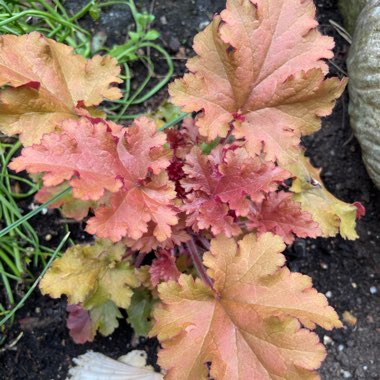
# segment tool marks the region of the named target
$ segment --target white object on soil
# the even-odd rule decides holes
[[[155,372],[151,366],[147,366],[146,363],[147,354],[143,351],[135,350],[126,355],[122,356],[117,360],[112,359],[100,353],[90,351],[72,360],[77,365],[69,370],[69,377],[65,380],[163,380],[163,375]]]

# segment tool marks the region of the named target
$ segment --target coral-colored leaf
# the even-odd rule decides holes
[[[209,27],[195,37],[194,48],[197,56],[188,61],[189,74],[171,85],[170,90],[174,103],[182,107],[185,112],[203,111],[198,117],[196,122],[201,134],[212,140],[218,136],[225,137],[232,122],[234,126],[233,134],[238,138],[245,138],[249,152],[253,155],[264,151],[268,160],[277,159],[281,162],[286,162],[288,151],[298,145],[300,136],[312,133],[320,128],[320,117],[330,113],[336,98],[343,92],[346,82],[333,79],[323,80],[328,67],[323,60],[332,57],[333,42],[331,38],[323,36],[316,30],[315,7],[312,0],[227,0],[227,9],[217,16]]]
[[[121,260],[126,250],[122,243],[112,245],[111,241],[99,240],[93,245],[75,246],[68,249],[62,257],[54,261],[52,266],[45,275],[40,283],[40,288],[43,294],[48,294],[54,298],[58,298],[62,295],[67,295],[69,303],[73,304],[82,303],[85,308],[98,306],[109,300],[113,301],[118,307],[128,308],[132,295],[132,288],[139,286],[139,282],[133,268],[129,262]]]
[[[120,178],[124,171],[116,152],[116,143],[107,123],[103,122],[95,123],[83,117],[80,121],[68,120],[63,122],[61,133],[52,133],[44,136],[40,144],[25,148],[21,156],[14,159],[10,165],[11,169],[18,171],[26,170],[30,173],[45,173],[43,177],[44,185],[49,187],[58,185],[68,180],[73,189],[74,197],[83,200],[97,200],[103,196],[105,189],[114,192],[120,189],[123,183]]]
[[[282,237],[285,243],[290,244],[294,241],[295,236],[303,238],[308,237],[315,237],[320,236],[321,232],[317,223],[313,221],[309,213],[301,210],[301,205],[292,199],[293,193],[278,192],[269,194],[265,200],[261,203],[253,206],[248,216],[248,229],[256,228],[259,233],[271,232]]]
[[[292,273],[283,266],[285,259],[280,253],[285,247],[280,237],[267,233],[258,238],[253,234],[245,236],[237,245],[233,239],[228,239],[221,235],[211,242],[211,252],[205,255],[204,264],[209,268],[208,274],[214,281],[214,291],[199,280],[194,281],[191,276],[182,275],[177,282],[171,281],[159,285],[159,292],[163,305],[155,310],[155,323],[151,335],[157,334],[163,346],[163,350],[159,354],[159,364],[168,370],[166,379],[208,379],[207,363],[211,362],[210,376],[220,380],[257,379],[315,379],[319,377],[313,371],[318,368],[325,356],[324,348],[318,341],[317,335],[300,326],[301,322],[306,328],[314,328],[317,323],[325,328],[342,327],[337,315],[328,305],[325,297],[312,288],[311,279],[298,273]]]
[[[151,222],[148,223],[148,231],[140,238],[136,240],[129,238],[125,238],[123,241],[127,246],[136,251],[143,253],[148,253],[158,248],[167,249],[171,249],[189,240],[191,238],[186,231],[185,218],[183,214],[178,215],[179,223],[172,227],[171,237],[162,242],[157,240],[153,233],[155,228],[155,223]]]
[[[149,272],[151,277],[151,281],[153,286],[157,286],[159,282],[173,280],[177,280],[180,275],[180,273],[176,265],[176,260],[174,256],[169,252],[165,250],[161,250],[156,253],[156,257],[153,261],[150,267]]]
[[[75,305],[67,305],[66,311],[68,312],[68,315],[66,323],[70,335],[74,342],[78,344],[83,344],[87,342],[92,342],[95,336],[95,334],[89,314],[89,312],[83,308],[80,304]]]
[[[127,179],[134,182],[145,179],[149,172],[157,175],[169,166],[172,154],[170,150],[164,147],[166,140],[166,135],[157,131],[155,122],[143,116],[135,120],[133,124],[129,126],[127,130],[121,131],[121,136],[117,148],[119,157],[129,175]]]
[[[271,163],[262,161],[259,157],[251,158],[245,148],[232,147],[214,149],[210,155],[203,155],[199,148],[195,147],[186,158],[186,164],[183,169],[187,177],[181,181],[182,186],[189,193],[185,199],[183,209],[188,215],[187,224],[197,231],[201,229],[211,229],[214,234],[224,233],[228,236],[235,236],[241,231],[234,223],[234,216],[244,216],[248,214],[251,201],[260,202],[265,198],[265,194],[275,191],[282,181],[289,177],[289,173]]]
[[[95,212],[95,216],[89,219],[87,226],[86,231],[101,237],[108,238],[114,241],[119,241],[122,237],[127,236],[135,240],[141,238],[148,230],[148,222],[154,222],[153,235],[160,243],[170,238],[172,231],[171,227],[177,224],[178,220],[176,216],[177,212],[172,205],[172,201],[175,197],[174,184],[169,181],[166,173],[162,172],[161,174],[155,177],[146,185],[133,187],[129,190],[121,191],[112,195],[110,201],[110,205],[98,208]]]
[[[200,148],[194,148],[188,157],[184,168],[187,178],[181,182],[187,191],[194,190],[192,191],[201,190],[213,198],[229,204],[230,208],[235,211],[237,215],[241,215],[245,216],[248,212],[249,206],[248,196],[253,201],[258,202],[264,199],[265,194],[277,190],[278,184],[289,177],[288,172],[267,162],[262,161],[259,157],[251,158],[244,148],[232,149],[220,149],[214,150],[212,154],[208,156],[202,155]]]
[[[100,119],[83,118],[78,121],[68,120],[64,122],[61,133],[52,133],[44,136],[40,144],[25,148],[21,156],[15,159],[9,166],[17,172],[26,169],[30,173],[44,172],[43,179],[46,187],[55,186],[67,181],[73,187],[73,197],[84,201],[97,200],[95,216],[89,220],[87,230],[91,233],[103,238],[109,238],[116,242],[125,236],[136,241],[148,231],[148,222],[154,222],[153,236],[161,243],[171,237],[171,227],[177,224],[176,210],[172,201],[176,196],[173,182],[169,181],[164,169],[170,165],[171,151],[165,145],[167,135],[156,130],[154,122],[145,117],[140,117],[127,129]],[[107,202],[103,201],[105,193]]]
[[[0,90],[0,130],[8,135],[19,134],[24,146],[39,142],[43,134],[54,131],[62,120],[76,117],[84,111],[79,108],[99,105],[104,99],[115,100],[122,96],[118,87],[113,87],[112,83],[121,83],[119,76],[120,70],[115,59],[108,56],[96,56],[90,60],[74,54],[72,48],[47,38],[35,32],[24,36],[5,35],[0,37],[0,85],[10,85]]]
[[[229,209],[228,205],[224,204],[220,201],[211,198],[204,192],[197,191],[197,192],[188,195],[183,205],[182,210],[188,214],[187,221],[187,225],[192,227],[195,232],[210,229],[213,234],[216,235],[223,233],[228,237],[240,235],[241,231],[240,227],[236,225],[234,217],[229,214]]]
[[[108,204],[95,210],[95,216],[88,221],[87,231],[100,237],[108,238],[116,242],[125,236],[133,240],[139,239],[148,231],[149,223],[154,222],[153,235],[159,242],[163,242],[171,237],[172,227],[178,223],[177,210],[173,206],[172,201],[176,196],[173,182],[169,181],[167,174],[163,170],[170,165],[171,152],[165,145],[167,136],[162,132],[157,131],[154,122],[144,116],[134,121],[133,125],[118,133],[117,155],[123,167],[123,172],[120,173],[124,186],[119,192],[112,194]]]

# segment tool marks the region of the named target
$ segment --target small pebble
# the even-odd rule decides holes
[[[160,21],[162,25],[167,25],[168,21],[167,23],[167,20],[165,16],[161,16],[163,17],[160,17]]]
[[[295,253],[297,257],[306,257],[306,241],[302,239],[297,239],[293,246],[293,248]]]
[[[169,45],[170,49],[172,49],[174,51],[178,51],[181,46],[179,40],[177,38],[173,37],[171,37],[169,41]]]
[[[347,378],[351,378],[352,376],[350,372],[345,370],[341,370],[341,372],[343,375],[343,377],[347,379]]]
[[[327,298],[331,298],[332,296],[332,292],[331,291],[327,291],[325,294]]]
[[[373,287],[370,287],[370,293],[373,295],[377,293],[377,288],[375,286],[371,286]]]
[[[201,22],[200,22],[198,26],[198,30],[201,31],[205,29],[209,24],[210,23],[209,20],[205,20]]]
[[[323,341],[324,345],[328,345],[333,343],[333,341],[329,336],[325,335],[324,334]]]
[[[368,366],[366,365],[364,365],[363,368],[364,371],[367,371],[368,370]]]
[[[50,241],[52,239],[52,235],[51,234],[47,234],[44,239],[46,240],[44,241]]]
[[[357,284],[354,282],[351,284],[354,289],[358,288],[357,287]]]
[[[328,270],[328,265],[326,263],[322,262],[320,265],[322,269],[326,270],[327,268]]]
[[[341,344],[338,346],[338,350],[341,351],[345,350],[344,349],[344,345],[342,344]]]

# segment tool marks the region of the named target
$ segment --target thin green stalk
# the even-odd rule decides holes
[[[4,268],[0,260],[0,270],[2,281],[3,282],[7,297],[10,304],[14,304],[14,299],[11,287],[9,281],[7,277],[4,273]]]
[[[181,114],[170,122],[167,123],[158,130],[162,131],[171,127],[183,120],[187,117],[189,117],[192,115],[189,113],[181,113]]]
[[[50,20],[50,21],[54,21],[61,24],[81,32],[84,34],[89,34],[87,31],[77,25],[65,20],[66,19],[60,18],[54,17],[54,16],[48,13],[40,11],[34,10],[25,10],[13,16],[8,18],[5,20],[0,22],[0,27],[1,27],[10,23],[14,21],[16,21],[25,16],[39,16],[44,18],[46,22]]]
[[[162,80],[155,86],[146,94],[144,96],[133,101],[132,104],[140,104],[144,102],[151,97],[156,93],[164,86],[169,82],[174,72],[174,66],[171,58],[167,52],[162,48],[159,46],[155,44],[146,42],[140,45],[141,48],[148,47],[150,47],[160,52],[164,57],[168,66],[168,71]]]
[[[0,232],[0,237],[1,237],[7,234],[15,228],[39,213],[44,208],[48,206],[53,203],[71,190],[70,186],[64,190],[58,194],[54,196],[54,197],[26,215],[16,221],[2,230]]]
[[[17,278],[19,278],[21,277],[21,273],[18,269],[16,265],[15,266],[11,259],[7,256],[5,252],[3,252],[0,248],[0,258],[12,271]]]
[[[19,271],[22,273],[24,269],[23,268],[21,257],[18,247],[16,239],[16,235],[14,230],[9,230],[9,234],[12,239],[14,239],[12,244],[13,248],[13,255],[15,262],[16,265]],[[4,218],[7,226],[12,224],[12,219],[10,215],[8,208],[4,208],[3,211]],[[3,197],[0,195],[1,202],[3,203],[4,201]]]
[[[33,284],[28,291],[22,298],[14,308],[10,311],[8,313],[4,318],[0,320],[0,327],[4,325],[16,312],[18,310],[23,306],[25,302],[32,293],[46,272],[50,267],[53,261],[56,257],[66,242],[69,237],[70,233],[67,233],[61,241],[59,245],[55,251],[54,252],[47,264],[39,276]],[[0,269],[2,269],[1,266]]]

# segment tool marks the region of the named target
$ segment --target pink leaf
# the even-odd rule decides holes
[[[290,244],[294,241],[295,236],[303,238],[308,237],[314,238],[321,235],[318,223],[314,222],[311,216],[308,212],[302,211],[300,203],[292,200],[293,193],[278,192],[269,194],[262,204],[253,206],[248,217],[248,228],[252,229],[256,227],[260,234],[267,232],[271,232],[282,237],[285,243]]]
[[[95,216],[88,221],[86,231],[99,237],[108,238],[115,242],[126,236],[135,240],[141,238],[148,230],[148,222],[154,222],[153,236],[157,238],[158,241],[162,242],[171,237],[171,227],[177,224],[178,220],[176,216],[177,212],[172,205],[172,201],[175,197],[174,184],[169,181],[166,173],[162,172],[159,176],[154,177],[150,182],[145,185],[136,186],[124,191],[120,191],[111,196],[110,205],[101,207],[95,210]]]
[[[109,127],[105,121],[94,123],[85,117],[78,121],[70,120],[63,122],[61,133],[51,133],[43,137],[41,143],[24,149],[21,156],[17,158],[10,164],[10,168],[19,172],[26,169],[29,173],[45,173],[43,178],[46,187],[56,186],[67,180],[72,187],[74,197],[83,200],[98,200],[103,196],[105,189],[114,192],[121,188],[123,182],[118,178],[125,172],[116,154],[116,143]]]
[[[225,233],[228,237],[238,235],[241,231],[235,222],[236,217],[245,216],[249,213],[250,201],[260,202],[264,199],[266,194],[277,190],[279,183],[288,178],[289,174],[272,163],[262,161],[259,157],[251,158],[245,149],[236,146],[231,146],[224,148],[217,148],[208,156],[202,154],[199,148],[195,147],[187,157],[184,171],[187,177],[180,182],[188,193],[184,202],[183,210],[188,216],[187,225],[191,226],[196,232],[202,229],[210,229],[214,234]]]
[[[84,310],[80,304],[74,305],[67,305],[66,311],[69,313],[67,319],[67,328],[69,329],[69,333],[75,343],[79,344],[83,344],[87,342],[92,342],[95,336],[95,332],[92,325],[88,311]]]
[[[154,259],[151,266],[149,270],[151,277],[151,281],[153,286],[157,286],[159,282],[163,281],[176,280],[180,277],[180,273],[176,265],[176,260],[174,256],[170,254],[167,250],[161,250],[156,253],[156,259]]]
[[[210,229],[215,236],[223,232],[228,237],[240,235],[241,231],[240,227],[236,223],[235,218],[229,214],[229,207],[221,202],[211,198],[206,194],[199,191],[188,195],[186,200],[182,209],[188,215],[187,220],[187,225],[191,227],[196,233],[197,231]]]
[[[178,215],[179,221],[176,225],[172,227],[172,232],[170,238],[166,239],[165,241],[161,242],[154,236],[153,232],[155,228],[155,224],[152,222],[148,222],[148,231],[140,238],[136,240],[127,237],[122,241],[130,248],[135,251],[139,251],[141,253],[148,253],[158,248],[169,249],[179,246],[183,243],[189,240],[190,237],[185,230],[186,227],[185,222],[185,216],[180,214]]]

